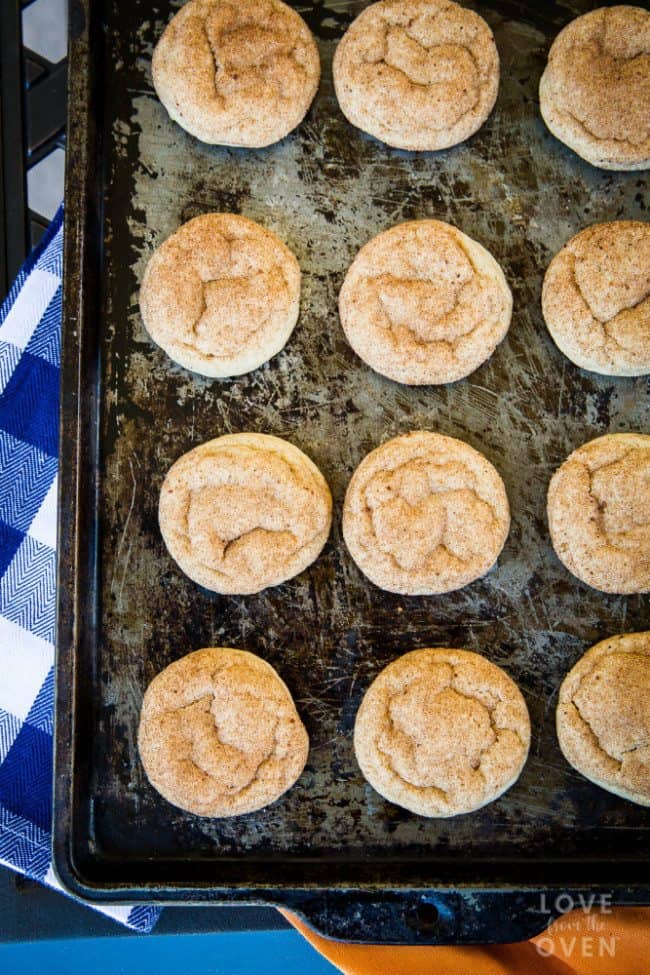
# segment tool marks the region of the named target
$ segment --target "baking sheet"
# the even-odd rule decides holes
[[[477,888],[495,885],[499,860],[522,864],[522,881],[551,883],[549,861],[562,862],[575,877],[586,860],[606,885],[611,876],[600,857],[647,862],[649,812],[599,789],[573,771],[560,754],[553,727],[557,690],[566,672],[591,644],[612,633],[650,628],[647,596],[618,597],[595,592],[568,574],[552,552],[545,516],[545,493],[552,472],[577,445],[606,432],[649,429],[649,379],[612,379],[580,371],[555,348],[542,321],[540,295],[544,269],[567,239],[590,222],[646,216],[646,176],[595,170],[550,136],[539,115],[537,88],[551,37],[587,4],[496,3],[479,6],[494,32],[501,59],[501,86],[496,108],[478,134],[461,146],[438,153],[413,154],[391,149],[350,127],[337,107],[330,76],[335,41],[365,3],[328,1],[297,6],[318,38],[323,78],[315,103],[299,129],[276,146],[257,151],[203,146],[171,122],[153,93],[150,71],[152,46],[178,4],[105,2],[104,181],[102,284],[96,328],[100,362],[98,522],[99,534],[98,605],[87,701],[88,799],[77,815],[77,828],[101,864],[167,862],[192,886],[193,865],[237,860],[345,863],[333,881],[374,860],[378,882],[389,886],[410,862],[419,877],[453,876],[468,868]],[[507,670],[525,694],[532,721],[532,751],[520,780],[498,801],[473,814],[446,820],[424,820],[386,802],[365,783],[353,758],[353,718],[369,682],[395,655],[426,646],[464,647],[481,653]],[[264,811],[230,820],[203,820],[169,806],[148,784],[137,755],[136,734],[143,691],[159,670],[193,649],[221,645],[246,648],[269,660],[289,685],[311,738],[308,768],[290,793]],[[220,597],[200,589],[184,576],[166,552],[157,525],[158,492],[166,471],[181,454],[210,438],[247,429],[285,437],[312,457],[330,483],[336,507],[332,535],[320,559],[298,578],[252,597]],[[424,217],[448,220],[487,247],[503,267],[515,299],[511,331],[490,360],[468,378],[450,386],[409,388],[377,376],[353,354],[339,325],[336,296],[358,247],[399,221]],[[413,428],[432,430],[463,439],[486,455],[505,480],[512,511],[511,532],[496,569],[462,591],[434,597],[405,597],[380,591],[361,575],[344,548],[340,526],[341,503],[351,473],[369,449]],[[248,376],[224,381],[202,379],[171,363],[144,332],[138,309],[138,285],[152,250],[190,217],[218,209],[241,213],[274,231],[297,255],[303,274],[300,321],[284,351]]]

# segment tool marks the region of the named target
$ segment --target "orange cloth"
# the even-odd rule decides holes
[[[281,912],[317,950],[346,975],[650,975],[650,908],[617,908],[608,913],[575,911],[558,919],[544,932],[529,941],[506,945],[451,947],[401,947],[345,944],[320,937],[287,911]]]

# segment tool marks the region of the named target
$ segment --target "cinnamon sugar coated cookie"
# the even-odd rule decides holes
[[[361,771],[372,787],[388,800],[424,817],[447,817],[476,810],[499,797],[517,780],[525,763],[530,745],[530,724],[526,704],[516,684],[501,668],[470,651],[438,648],[412,651],[394,661],[379,674],[366,693],[355,720],[354,749]]]
[[[260,366],[284,348],[299,315],[300,269],[295,256],[277,236],[251,220],[229,213],[210,213],[195,218],[184,224],[156,250],[146,266],[140,293],[140,307],[144,325],[151,337],[174,361],[196,373],[217,378],[241,375]]]
[[[553,475],[548,491],[547,508],[552,543],[556,553],[568,570],[588,585],[605,592],[626,594],[650,592],[650,436],[634,433],[604,435],[577,448]]]
[[[556,716],[557,733],[561,749],[568,762],[585,777],[606,790],[644,806],[650,806],[650,632],[614,636],[595,645],[574,666],[561,685]]]
[[[318,557],[328,537],[331,523],[332,501],[328,486],[319,470],[305,454],[290,443],[273,436],[255,433],[242,433],[219,437],[195,448],[184,455],[171,467],[162,485],[159,506],[160,529],[170,554],[186,575],[205,588],[224,594],[251,594],[281,583],[300,573]]]
[[[539,89],[541,113],[550,131],[580,156],[597,167],[613,170],[642,170],[650,167],[650,12],[638,6],[621,5],[592,11],[572,21],[562,30],[553,43]]]
[[[201,816],[222,817],[239,815],[260,809],[273,802],[294,785],[304,768],[308,756],[309,741],[288,689],[271,665],[249,652],[227,648],[208,648],[193,652],[170,665],[153,679],[144,696],[138,735],[139,753],[150,784],[171,804]]]
[[[343,534],[348,550],[359,568],[374,584],[388,591],[410,595],[438,594],[461,588],[482,576],[493,566],[507,538],[510,522],[509,506],[504,484],[494,467],[483,455],[462,441],[435,433],[416,431],[391,439],[368,454],[356,469],[347,490],[343,512]]]
[[[172,119],[193,135],[206,143],[244,147],[265,147],[282,139],[302,121],[316,93],[320,75],[320,64],[316,44],[306,24],[296,12],[280,0],[189,0],[170,21],[154,50],[152,65],[153,82],[158,96]]]
[[[460,143],[477,131],[487,118],[495,103],[499,81],[499,57],[491,30],[479,15],[448,0],[382,0],[367,7],[354,21],[338,45],[333,62],[333,75],[336,94],[342,112],[353,125],[391,146],[409,150],[439,150]]]
[[[545,275],[542,293],[542,308],[547,327],[560,350],[578,366],[604,375],[637,376],[650,372],[650,224],[629,220],[599,224],[585,229],[571,239],[553,259]]]
[[[470,374],[491,355],[508,330],[512,312],[512,296],[502,270],[486,249],[451,225],[435,220],[417,220],[398,225],[378,235],[361,249],[347,273],[339,298],[339,309],[342,326],[353,349],[370,366],[385,377],[410,385],[439,384],[455,381]]]

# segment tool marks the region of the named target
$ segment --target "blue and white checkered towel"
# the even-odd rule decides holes
[[[0,311],[0,863],[60,890],[51,865],[51,815],[53,726],[56,524],[59,377],[61,322],[63,211],[61,207],[41,244],[24,265]],[[140,906],[101,908],[103,912],[141,932],[151,931],[159,915],[159,908]]]

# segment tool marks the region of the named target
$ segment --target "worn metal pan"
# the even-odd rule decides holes
[[[177,5],[162,1],[74,0],[72,25],[63,368],[55,817],[54,855],[59,876],[76,894],[101,901],[258,902],[289,905],[328,935],[358,940],[422,943],[512,941],[540,930],[549,919],[540,892],[605,893],[622,903],[648,903],[649,812],[599,789],[572,771],[561,755],[554,732],[555,693],[565,673],[588,646],[610,633],[650,628],[648,598],[605,596],[571,578],[551,551],[545,519],[545,491],[552,471],[577,444],[606,431],[648,430],[648,381],[599,377],[576,369],[553,346],[540,314],[543,269],[564,241],[590,221],[645,216],[646,177],[594,170],[549,135],[539,115],[536,90],[549,45],[559,28],[588,5],[494,2],[480,7],[495,32],[503,79],[495,111],[479,133],[462,146],[432,155],[393,151],[351,128],[336,106],[330,64],[336,41],[363,3],[329,1],[298,5],[319,41],[324,74],[317,100],[299,129],[277,146],[254,152],[203,146],[171,123],[152,91],[151,48]],[[472,648],[505,667],[525,693],[534,727],[531,755],[520,781],[500,800],[469,816],[427,821],[389,804],[366,786],[354,761],[351,738],[354,715],[366,686],[386,663],[407,649],[438,645]],[[230,820],[203,820],[170,807],[147,784],[137,753],[136,732],[142,693],[157,671],[191,650],[212,644],[245,647],[271,661],[291,688],[312,740],[309,764],[298,784],[280,801],[261,812]],[[161,479],[173,461],[192,446],[226,431],[259,430],[288,438],[314,458],[332,487],[338,517],[324,554],[306,573],[282,586],[245,599],[213,596],[193,585],[170,560],[158,532],[156,510]],[[379,377],[361,363],[344,340],[336,313],[337,291],[356,250],[374,234],[404,219],[426,216],[447,219],[488,247],[504,267],[516,300],[512,330],[492,358],[468,379],[446,387],[406,388]],[[462,591],[432,598],[408,598],[379,591],[360,575],[345,551],[340,532],[340,505],[351,472],[367,450],[394,435],[419,427],[460,437],[484,452],[505,478],[513,514],[511,535],[495,570]],[[138,283],[152,248],[193,214],[222,209],[243,213],[275,231],[296,252],[304,273],[301,320],[286,349],[263,368],[233,381],[207,381],[171,364],[145,335],[138,311]]]

